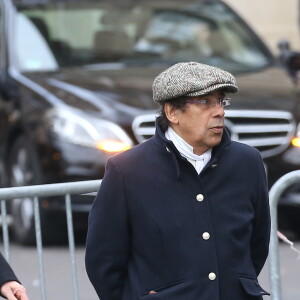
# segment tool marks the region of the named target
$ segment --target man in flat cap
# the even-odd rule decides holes
[[[153,99],[161,105],[161,116],[157,118],[155,136],[142,144],[112,158],[108,161],[105,175],[89,216],[86,256],[87,272],[100,300],[258,300],[268,293],[261,288],[257,280],[268,254],[270,223],[268,200],[268,191],[263,163],[259,152],[250,146],[232,141],[224,125],[224,107],[230,103],[225,94],[238,92],[234,77],[230,73],[214,67],[194,62],[176,64],[158,75],[153,84]]]

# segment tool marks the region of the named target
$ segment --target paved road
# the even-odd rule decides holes
[[[300,258],[297,253],[291,250],[290,246],[284,244],[280,244],[280,250],[279,248],[280,258],[281,284],[282,294],[282,300],[300,300]],[[266,290],[270,291],[269,278],[269,260],[267,263],[261,274],[259,278],[260,283]],[[300,249],[300,242],[295,243],[295,248]],[[264,297],[265,300],[269,299],[268,297]]]
[[[72,291],[72,287],[70,263],[70,259],[67,246],[56,247],[46,247],[44,250],[44,260],[46,276],[46,288],[47,300],[75,300]],[[23,247],[13,244],[11,248],[11,262],[20,279],[26,287],[31,300],[40,300],[40,293],[38,275],[38,268],[36,252],[36,248],[27,247]],[[283,300],[296,300],[300,299],[300,259],[297,261],[297,254],[291,250],[286,244],[280,244],[280,252]],[[82,244],[76,247],[76,256],[78,276],[79,300],[97,300],[97,297],[87,278],[84,266],[84,245]],[[260,276],[261,285],[267,290],[269,290],[268,269],[268,263]],[[300,242],[296,242],[296,247],[300,250]],[[265,297],[264,299],[271,300],[272,298]]]
[[[68,246],[52,247],[48,246],[44,248],[43,257],[45,273],[46,291],[47,300],[74,300],[71,275],[71,264]],[[11,248],[11,264],[22,282],[25,286],[27,290],[31,300],[37,300],[41,299],[40,295],[39,272],[37,253],[35,248],[29,247],[24,247],[13,244]],[[96,300],[98,299],[87,277],[84,265],[84,245],[80,245],[76,247],[76,263],[78,278],[79,300]]]

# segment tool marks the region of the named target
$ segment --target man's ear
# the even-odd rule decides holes
[[[179,123],[178,116],[178,109],[173,106],[169,103],[165,103],[164,107],[164,111],[166,116],[170,123],[174,124],[178,124]]]

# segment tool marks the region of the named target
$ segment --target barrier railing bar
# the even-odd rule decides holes
[[[18,187],[14,187],[12,192],[12,188],[0,188],[0,200],[3,199],[10,200],[10,199],[30,197],[39,197],[54,196],[70,194],[82,194],[87,193],[94,192],[98,191],[101,181],[102,180],[93,180],[89,181],[73,182],[66,183],[62,183],[39,185],[26,186]]]
[[[270,248],[269,253],[269,274],[272,300],[282,300],[281,293],[280,265],[278,239],[277,233],[278,229],[277,210],[277,206],[280,199],[284,191],[291,185],[300,181],[300,169],[289,173],[280,178],[271,188],[269,194],[270,202],[271,224]]]
[[[33,198],[34,217],[36,240],[36,245],[38,256],[40,290],[40,300],[46,300],[45,275],[43,259],[43,251],[39,202],[39,198],[46,197],[60,196],[64,195],[66,200],[66,209],[68,229],[68,234],[71,260],[74,295],[74,300],[78,300],[79,295],[78,292],[78,286],[77,273],[75,261],[75,248],[73,224],[72,216],[71,195],[75,195],[77,194],[95,196],[100,186],[102,180],[91,180],[89,181],[84,181],[64,183],[50,184],[26,186],[17,187],[1,188],[0,190],[1,212],[3,220],[2,228],[3,232],[4,256],[9,259],[9,238],[7,220],[6,205],[7,201],[18,198],[20,199],[25,198]],[[61,197],[57,200],[63,200]]]
[[[5,200],[1,200],[1,208],[2,226],[3,241],[4,247],[4,256],[8,262],[10,262],[9,245],[9,239],[8,228],[7,217],[6,202]]]
[[[69,249],[71,261],[72,279],[73,286],[74,300],[78,300],[79,296],[78,295],[78,284],[77,273],[75,255],[75,245],[74,238],[73,221],[72,217],[71,200],[70,194],[67,194],[65,197],[66,208],[67,224],[68,233]]]
[[[39,207],[38,197],[34,197],[33,201],[34,203],[34,213],[35,225],[36,241],[38,257],[39,269],[40,284],[41,290],[40,288],[41,296],[41,300],[46,300],[45,282],[43,258],[43,251],[42,240],[41,225]]]

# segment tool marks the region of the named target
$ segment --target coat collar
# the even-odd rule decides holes
[[[181,174],[179,165],[179,161],[182,160],[186,160],[179,152],[175,146],[172,141],[168,140],[165,136],[164,132],[161,127],[160,125],[160,121],[161,117],[156,118],[156,129],[154,138],[156,142],[157,143],[162,147],[163,147],[165,152],[166,151],[168,152],[172,155],[172,159],[174,162],[176,169],[177,178],[179,179]],[[204,168],[202,172],[211,167],[215,167],[219,158],[222,154],[229,146],[231,143],[231,139],[228,130],[225,128],[220,144],[213,148],[212,151],[212,158]]]

